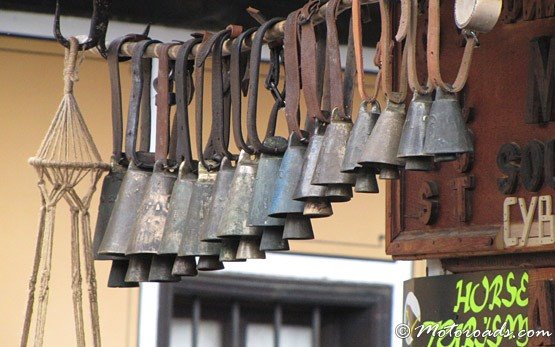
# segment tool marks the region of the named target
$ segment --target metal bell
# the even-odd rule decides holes
[[[283,237],[284,226],[274,226],[270,227],[265,227],[263,231],[262,237],[260,243],[260,251],[285,251],[289,250],[289,244],[288,240],[284,240]]]
[[[301,174],[303,158],[307,147],[301,140],[295,132],[292,132],[289,138],[287,149],[282,160],[275,185],[275,190],[273,194],[271,206],[269,210],[269,216],[274,217],[283,218],[290,213],[303,213],[305,202],[293,200],[295,189],[299,181]]]
[[[172,173],[165,169],[162,161],[157,161],[154,168],[154,171],[145,190],[143,200],[138,212],[138,218],[135,224],[133,237],[130,242],[127,254],[130,259],[130,268],[134,266],[140,261],[144,261],[149,264],[140,264],[140,269],[149,268],[152,261],[152,255],[157,254],[161,244],[166,219],[168,214],[170,197],[176,178],[176,174]],[[161,280],[165,281],[179,280],[179,279],[171,276]]]
[[[351,187],[355,185],[356,176],[352,173],[348,173],[340,172],[345,155],[346,147],[353,124],[350,118],[343,119],[339,117],[337,108],[332,111],[331,122],[327,128],[319,154],[315,169],[313,178],[311,183],[318,185],[335,186],[337,185]],[[345,202],[350,200],[348,194],[342,198],[337,199],[335,193],[331,194],[325,194],[331,202]]]
[[[172,270],[172,275],[177,276],[195,276],[198,274],[196,260],[194,256],[176,256],[175,259]]]
[[[432,104],[427,124],[424,146],[424,153],[434,155],[437,161],[446,161],[456,159],[457,154],[472,152],[474,151],[472,139],[464,121],[462,115],[462,111],[456,94],[437,88],[435,99]]]
[[[122,260],[113,260],[110,271],[108,281],[108,288],[130,288],[139,286],[138,282],[126,282],[125,277],[128,267],[129,261],[124,259]]]
[[[352,187],[349,185],[337,184],[333,184],[335,185],[330,185],[326,187],[325,197],[331,202],[347,202],[351,200],[353,196]],[[356,180],[356,175],[355,178]]]
[[[372,132],[366,143],[359,159],[359,164],[376,168],[380,171],[380,179],[399,179],[399,168],[404,164],[402,160],[397,157],[400,137],[402,132],[405,115],[405,108],[404,103],[395,103],[388,100],[386,107],[382,112],[376,123]]]
[[[372,102],[370,112],[368,109],[368,102],[364,101],[360,104],[358,116],[354,124],[346,146],[345,154],[341,168],[341,172],[354,172],[363,167],[358,162],[362,151],[376,123],[381,112],[380,104],[376,102]]]
[[[137,212],[142,202],[142,197],[147,185],[152,172],[142,170],[138,168],[131,162],[124,176],[119,193],[118,193],[110,219],[106,228],[106,232],[99,248],[99,255],[119,256],[122,257],[126,254],[137,216]]]
[[[399,146],[398,157],[405,160],[405,170],[426,171],[433,170],[433,156],[425,153],[424,149],[424,145],[426,133],[426,126],[429,117],[432,100],[431,94],[420,94],[414,91],[413,97],[408,109]]]
[[[126,282],[147,282],[149,279],[150,268],[152,256],[148,254],[136,254],[129,257],[129,263],[125,279]]]
[[[290,240],[288,239],[303,240],[314,239],[314,236],[310,218],[307,217],[301,214],[288,214],[286,218],[285,223],[283,235],[283,239]]]
[[[156,255],[152,257],[151,264],[149,269],[149,273],[148,282],[175,282],[180,280],[180,278],[172,274],[172,271],[174,264],[176,256],[172,254],[173,255]]]
[[[268,215],[277,181],[278,176],[283,157],[281,154],[267,154],[263,153],[260,158],[257,171],[252,200],[252,204],[249,212],[248,225],[262,227],[279,226],[283,226],[285,222],[283,218],[275,218]],[[287,140],[282,137],[274,136],[276,137],[270,137],[264,140],[264,146],[276,148],[287,148]]]
[[[225,207],[228,202],[229,193],[235,172],[235,167],[232,166],[230,160],[225,156],[220,163],[220,167],[216,179],[213,193],[209,205],[207,222],[205,223],[200,231],[201,235],[201,240],[204,242],[221,242],[221,238],[218,238],[219,226]]]
[[[240,238],[230,237],[221,240],[221,248],[219,258],[220,261],[225,262],[242,262],[246,260],[241,259],[237,259],[237,252],[239,244]]]
[[[362,167],[357,170],[356,175],[356,179],[355,192],[362,193],[379,193],[379,188],[378,183],[376,177],[376,169],[369,167]]]
[[[305,201],[304,214],[311,218],[326,217],[331,216],[333,212],[330,202],[325,196],[326,190],[326,186],[315,185],[311,183],[318,158],[319,153],[322,145],[327,124],[315,119],[314,132],[310,138],[308,146],[305,152],[304,160],[300,178],[293,195],[293,200]]]
[[[187,218],[180,243],[178,256],[219,256],[220,250],[220,244],[212,242],[202,242],[200,232],[203,223],[207,222],[209,205],[217,174],[217,171],[208,171],[199,161],[198,168],[198,179],[195,183],[190,202]]]
[[[250,155],[241,149],[235,172],[229,193],[229,199],[227,200],[219,226],[218,237],[222,238],[231,237],[256,236],[260,237],[262,233],[262,227],[257,227],[249,226],[248,221],[249,213],[252,202],[258,163],[257,159],[251,160]]]
[[[165,278],[166,274],[171,273],[182,236],[187,218],[188,209],[192,194],[194,184],[197,179],[197,175],[192,172],[189,166],[182,162],[179,169],[178,176],[174,184],[169,204],[168,214],[167,216],[162,239],[158,254],[153,256],[149,278],[150,282],[160,278]],[[196,275],[196,263],[193,266]],[[184,276],[189,274],[180,274]]]
[[[121,165],[112,158],[110,171],[103,181],[97,218],[93,243],[93,254],[95,260],[104,260],[117,259],[122,257],[105,255],[99,254],[100,245],[104,237],[115,203],[119,191],[126,171],[126,166]]]
[[[200,256],[199,259],[197,266],[197,270],[202,271],[213,271],[225,269],[223,264],[219,259],[219,255],[203,255],[205,256]]]
[[[238,260],[257,259],[266,259],[265,252],[260,250],[260,245],[261,241],[260,237],[241,237],[237,251],[236,257]]]

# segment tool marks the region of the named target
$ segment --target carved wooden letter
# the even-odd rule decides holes
[[[509,143],[503,145],[498,152],[496,161],[498,167],[506,176],[498,179],[497,182],[499,191],[505,194],[514,194],[518,187],[518,177],[521,155],[520,147],[515,143]]]
[[[527,101],[527,113],[524,120],[529,124],[546,123],[551,121],[555,121],[555,56],[555,37],[540,37],[533,39],[530,43],[530,52]]]
[[[541,142],[536,140],[532,140],[522,149],[520,168],[520,178],[525,189],[530,192],[536,192],[540,190],[543,184],[544,166],[544,144]]]
[[[418,195],[421,197],[421,201],[419,205],[420,209],[419,215],[419,219],[423,224],[429,225],[435,223],[437,219],[439,211],[439,201],[438,203],[439,189],[437,183],[433,181],[427,181],[423,183]]]
[[[460,222],[469,222],[472,217],[472,203],[471,192],[475,186],[475,182],[474,175],[464,176],[455,178],[451,183],[451,188],[455,191],[456,197],[455,213],[456,219]]]

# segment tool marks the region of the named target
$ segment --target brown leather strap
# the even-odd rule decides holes
[[[444,90],[451,92],[459,92],[464,86],[467,80],[468,76],[474,48],[477,46],[477,39],[475,34],[471,32],[465,32],[466,43],[461,63],[455,80],[452,84],[448,84],[443,81],[440,70],[440,9],[440,0],[429,0],[429,6],[428,10],[429,14],[428,33],[428,48],[427,55],[428,73],[433,85],[441,87]]]
[[[174,42],[168,43],[160,44],[158,48],[159,64],[157,82],[156,104],[157,108],[156,127],[156,137],[155,160],[165,162],[167,159],[169,146],[170,118],[170,94],[171,90],[170,75],[170,63],[169,50],[179,43]]]
[[[334,83],[333,87],[330,86],[330,99],[332,111],[337,109],[337,114],[341,119],[345,119],[346,115],[344,105],[344,100],[343,87],[341,81],[343,81],[340,57],[339,42],[336,24],[336,19],[338,7],[341,3],[341,0],[330,0],[327,4],[326,12],[325,16],[327,32],[327,48],[328,70],[330,83]]]
[[[151,123],[151,96],[152,74],[152,59],[148,58],[143,58],[142,61],[143,84],[142,95],[140,103],[140,122],[139,126],[140,132],[139,143],[138,147],[140,151],[146,153],[150,151],[151,133],[152,124]]]
[[[412,91],[421,94],[426,94],[432,91],[429,77],[425,85],[421,85],[418,78],[416,62],[416,49],[417,41],[416,36],[417,32],[418,0],[401,0],[404,2],[408,2],[410,7],[402,6],[403,15],[408,17],[408,31],[406,37],[406,49],[408,50],[407,57],[407,64],[408,84]],[[404,12],[408,10],[408,14]]]
[[[410,13],[411,4],[412,0],[401,0],[401,12],[398,29],[397,33],[395,37],[396,41],[400,42],[406,38],[408,30],[410,30],[410,22],[411,18]]]
[[[345,70],[343,76],[343,89],[344,101],[345,115],[347,118],[351,118],[353,106],[354,84],[355,77],[356,73],[356,68],[354,46],[354,42],[352,26],[352,21],[349,24],[349,32],[347,50],[346,58],[345,63]]]
[[[242,51],[242,47],[245,40],[249,39],[252,33],[258,29],[256,28],[250,28],[239,35],[234,41],[231,49],[230,78],[231,100],[233,132],[235,142],[239,149],[243,150],[249,154],[254,154],[254,149],[245,142],[242,130],[242,86],[244,74],[246,73],[246,68],[248,61],[248,54]]]
[[[396,103],[403,103],[406,97],[407,85],[406,59],[407,53],[407,49],[403,49],[403,54],[400,72],[399,85],[400,90],[396,92],[393,91],[393,55],[394,43],[392,39],[392,23],[391,19],[392,11],[389,0],[379,0],[381,19],[381,36],[380,40],[381,60],[381,67],[382,71],[381,80],[382,86],[386,99],[390,100]]]
[[[145,81],[144,59],[142,57],[149,45],[161,42],[156,40],[145,40],[136,44],[132,58],[132,76],[133,80],[129,106],[126,132],[125,147],[126,155],[130,156],[136,166],[142,168],[148,169],[152,168],[153,162],[150,161],[140,156],[136,149],[139,120],[139,114],[141,114],[141,106],[144,93],[143,92]],[[150,110],[148,110],[148,117],[150,120]],[[142,135],[145,136],[142,129],[141,130]],[[147,135],[150,136],[150,128]]]
[[[123,133],[122,97],[121,92],[119,62],[123,60],[119,56],[119,52],[123,44],[127,42],[136,42],[148,38],[144,35],[138,34],[128,34],[112,41],[108,47],[107,58],[110,79],[111,101],[112,129],[113,150],[112,153],[113,158],[116,162],[121,163],[125,160],[125,156],[122,151]]]
[[[319,5],[319,1],[314,0],[307,3],[301,10],[302,23],[301,28],[301,48],[300,53],[302,88],[307,110],[309,116],[317,118],[324,123],[329,121],[323,114],[321,110],[321,101],[318,95],[319,85],[317,76],[321,73],[318,71],[317,56],[317,46],[315,28],[311,21],[307,19],[313,11],[314,6]]]
[[[300,130],[299,123],[299,114],[300,92],[301,84],[299,66],[298,30],[299,16],[299,11],[294,11],[287,16],[284,31],[284,62],[286,73],[285,92],[286,90],[285,110],[285,114],[288,127],[289,133],[295,132],[301,140],[305,138]]]
[[[189,119],[188,105],[191,101],[193,93],[192,83],[190,83],[190,79],[194,64],[192,64],[188,59],[194,47],[201,42],[200,38],[196,37],[184,43],[180,48],[177,53],[175,65],[176,112],[177,132],[176,158],[178,162],[183,161],[187,171],[193,171],[194,167],[191,146],[190,128]]]

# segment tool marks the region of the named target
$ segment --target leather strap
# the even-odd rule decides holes
[[[318,76],[319,74],[317,60],[317,47],[315,27],[309,19],[308,19],[314,8],[318,9],[319,1],[314,0],[307,3],[301,10],[302,25],[301,26],[301,50],[300,55],[301,67],[302,89],[309,117],[316,118],[323,122],[330,122],[323,114],[321,110],[321,101],[318,95],[318,91],[320,84],[318,84]]]
[[[180,43],[173,42],[169,43],[160,44],[158,48],[159,64],[158,70],[156,102],[157,109],[156,126],[156,136],[155,161],[166,163],[167,161],[169,145],[170,125],[170,94],[171,90],[170,75],[170,63],[169,50],[174,46]]]
[[[231,49],[230,78],[231,100],[233,129],[234,139],[239,149],[243,150],[249,154],[254,154],[254,149],[247,144],[244,139],[242,129],[242,94],[243,76],[246,72],[246,67],[248,63],[248,56],[242,51],[242,47],[245,41],[250,38],[253,32],[257,30],[257,28],[250,28],[239,35],[234,41]]]
[[[113,145],[112,158],[118,163],[122,164],[126,158],[122,151],[123,135],[123,126],[122,103],[119,62],[123,60],[123,59],[119,57],[119,52],[123,44],[127,42],[135,42],[146,39],[146,35],[136,34],[128,34],[112,41],[108,47],[107,58],[110,79],[111,101],[111,105]]]
[[[356,67],[354,47],[354,40],[352,26],[352,22],[349,22],[349,32],[347,50],[345,66],[345,70],[343,76],[343,92],[344,98],[345,116],[350,119],[352,115],[352,111],[354,88],[354,83],[356,72]]]
[[[428,46],[427,54],[428,74],[433,86],[437,86],[445,90],[453,93],[458,92],[463,88],[467,80],[468,76],[474,48],[477,47],[477,38],[475,33],[463,31],[465,33],[466,43],[461,63],[455,80],[452,84],[448,84],[443,81],[440,70],[440,18],[440,0],[429,0],[429,6],[428,10],[429,14],[428,32],[427,36]]]
[[[295,132],[300,140],[305,138],[299,127],[299,114],[300,92],[301,84],[299,66],[298,31],[299,15],[299,11],[294,11],[287,16],[284,31],[284,54],[285,52],[284,62],[286,73],[285,92],[286,90],[285,109],[285,115],[289,133]]]
[[[416,49],[417,41],[416,36],[417,30],[418,0],[401,0],[404,2],[408,2],[410,7],[402,6],[402,17],[404,16],[409,18],[408,23],[408,31],[406,35],[406,49],[408,50],[407,57],[407,64],[408,84],[412,91],[421,94],[425,94],[429,93],[433,90],[430,79],[427,80],[426,85],[421,85],[418,78],[416,62]],[[404,12],[408,10],[408,14]]]
[[[343,81],[340,57],[339,42],[336,24],[337,9],[341,3],[341,0],[330,0],[327,4],[325,17],[327,33],[327,51],[328,69],[329,81],[335,83],[332,88],[330,84],[330,97],[331,109],[336,111],[340,119],[346,119],[346,115],[344,105],[344,100],[343,87],[341,81]]]
[[[407,53],[407,48],[403,49],[403,54],[400,72],[399,85],[400,90],[396,92],[393,91],[393,64],[392,60],[393,56],[394,43],[392,37],[391,5],[389,0],[379,0],[381,19],[381,36],[380,40],[381,60],[381,80],[382,86],[386,99],[396,103],[403,103],[406,97],[407,87],[406,59]]]
[[[180,48],[177,53],[175,65],[176,113],[177,134],[176,157],[178,163],[184,161],[184,167],[190,172],[194,170],[194,166],[191,148],[191,143],[189,117],[188,106],[192,100],[193,92],[192,84],[190,80],[194,65],[188,59],[194,47],[203,40],[200,38],[196,37],[184,43]]]
[[[136,166],[142,168],[151,169],[153,164],[154,163],[140,156],[136,149],[138,127],[139,123],[139,115],[141,112],[141,101],[143,98],[144,78],[145,74],[143,65],[144,61],[142,57],[149,45],[161,42],[160,41],[154,40],[145,40],[136,44],[132,58],[132,75],[133,81],[129,105],[127,125],[126,136],[126,143],[125,150],[127,155],[130,156]]]

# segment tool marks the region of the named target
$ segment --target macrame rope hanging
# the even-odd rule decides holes
[[[40,209],[39,227],[33,268],[29,286],[29,292],[21,342],[22,347],[27,346],[33,318],[33,311],[36,307],[34,346],[42,346],[48,301],[56,207],[58,202],[63,199],[68,203],[71,214],[71,256],[72,296],[77,346],[85,346],[83,315],[81,262],[81,252],[84,260],[94,346],[101,346],[97,299],[96,278],[92,254],[89,206],[98,181],[104,171],[109,170],[109,165],[103,163],[83,118],[73,94],[73,85],[78,79],[78,68],[83,59],[83,53],[78,51],[78,39],[71,37],[70,48],[65,50],[64,69],[64,95],[56,114],[44,139],[35,157],[30,158],[29,162],[36,170],[39,178],[38,185],[41,195],[42,205]],[[88,180],[88,187],[83,196],[79,196],[75,188],[79,183]],[[38,280],[38,293],[36,306],[35,298]]]

